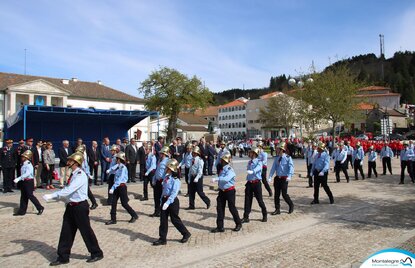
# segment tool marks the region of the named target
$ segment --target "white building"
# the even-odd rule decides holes
[[[101,81],[93,82],[88,82],[80,81],[76,78],[68,79],[63,79],[6,73],[0,73],[0,125],[3,126],[5,121],[25,105],[53,106],[62,107],[85,108],[134,111],[138,110],[145,111],[144,100],[111,88],[104,85]],[[134,126],[129,131],[129,136],[132,137],[138,134],[140,140],[150,140],[150,118],[146,118]],[[3,135],[3,128],[1,132]]]
[[[242,139],[247,136],[246,119],[246,108],[248,100],[244,98],[240,98],[224,105],[219,106],[218,119],[219,128],[221,132],[221,137],[227,137],[227,139]]]

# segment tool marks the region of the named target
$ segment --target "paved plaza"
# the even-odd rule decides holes
[[[262,216],[255,200],[249,223],[243,225],[241,232],[233,232],[234,225],[230,213],[226,209],[225,226],[225,233],[209,233],[211,229],[216,227],[216,198],[217,194],[208,176],[204,180],[206,194],[212,201],[212,206],[208,211],[200,198],[196,198],[196,210],[188,211],[182,209],[188,206],[188,200],[183,195],[179,196],[181,209],[180,217],[193,235],[187,244],[178,243],[181,236],[173,226],[169,225],[168,242],[166,246],[155,247],[150,244],[158,238],[159,219],[148,217],[153,211],[152,193],[149,201],[140,201],[143,186],[139,183],[128,184],[130,204],[139,213],[139,219],[133,224],[128,223],[130,217],[119,204],[118,209],[118,221],[116,225],[107,226],[103,223],[110,219],[110,207],[102,205],[106,198],[107,185],[91,187],[95,195],[100,201],[97,209],[90,212],[91,223],[105,256],[103,260],[90,265],[85,262],[89,256],[79,232],[75,240],[69,266],[74,267],[292,267],[356,267],[371,254],[379,250],[392,247],[401,247],[414,252],[415,248],[415,187],[407,176],[404,185],[398,185],[400,169],[399,160],[395,158],[392,163],[394,175],[355,181],[353,176],[348,184],[342,175],[340,183],[335,183],[334,172],[329,174],[329,185],[334,195],[335,203],[331,205],[325,192],[321,188],[319,205],[310,205],[313,194],[312,188],[307,188],[305,160],[295,160],[295,175],[289,186],[289,193],[295,205],[294,213],[288,214],[288,207],[282,199],[282,214],[275,216],[268,215],[268,223],[259,222]],[[30,204],[28,214],[23,217],[12,217],[13,209],[18,206],[20,193],[0,195],[0,267],[45,267],[56,258],[56,250],[63,216],[64,206],[62,202],[54,202],[45,204],[45,211],[42,216],[36,216],[34,208]],[[243,212],[246,157],[242,159],[236,157],[233,164],[237,174],[237,207],[241,217]],[[264,194],[264,199],[269,213],[274,211],[273,199]],[[46,191],[38,190],[34,193],[44,205],[42,196]],[[382,174],[379,159],[377,171]],[[185,193],[185,183],[182,183],[182,193]],[[363,167],[367,173],[367,161]],[[273,159],[269,159],[269,168]],[[354,173],[349,168],[349,175]]]

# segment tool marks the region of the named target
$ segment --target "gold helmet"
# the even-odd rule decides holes
[[[146,149],[152,151],[153,147],[151,144],[147,144],[146,147]]]
[[[118,150],[118,146],[114,144],[114,145],[111,146],[110,151],[117,151]]]
[[[171,170],[173,172],[177,172],[179,163],[178,162],[176,159],[173,158],[171,159],[167,162],[167,168]]]
[[[344,146],[344,141],[341,141],[339,144],[339,146]]]
[[[278,148],[284,150],[285,152],[285,144],[286,146],[285,142],[281,142],[278,146]]]
[[[165,146],[163,147],[162,148],[159,152],[161,154],[165,154],[163,155],[169,156],[170,151],[169,147]]]
[[[28,160],[32,160],[32,156],[33,154],[31,150],[27,150],[23,153],[22,153],[21,157],[23,157],[27,159]]]
[[[404,142],[403,140],[403,145],[409,145],[409,143],[406,139]]]
[[[116,154],[116,158],[121,159],[123,161],[125,161],[125,153],[124,152],[120,152]]]
[[[192,151],[192,153],[197,153],[195,154],[201,155],[200,148],[197,146],[195,146]]]
[[[258,156],[260,151],[261,150],[257,147],[252,147],[251,150],[253,152]]]
[[[76,152],[74,153],[67,158],[70,160],[72,160],[79,164],[81,166],[84,161],[84,155],[78,152]]]
[[[193,149],[193,145],[190,143],[188,143],[186,147],[188,149]]]
[[[225,141],[222,140],[220,143],[220,145],[226,145]]]
[[[374,146],[372,145],[368,148],[372,150],[374,149]]]
[[[356,144],[357,147],[361,146],[361,144],[362,143],[358,142]]]
[[[75,152],[77,152],[84,153],[85,151],[85,145],[80,145],[76,148]]]
[[[260,141],[257,143],[257,147],[259,147],[263,148],[263,143],[264,142]]]
[[[318,144],[318,148],[322,150],[324,150],[326,146],[325,143],[321,142]]]
[[[222,155],[221,160],[222,160],[229,164],[232,158],[232,156],[230,152],[226,152]]]

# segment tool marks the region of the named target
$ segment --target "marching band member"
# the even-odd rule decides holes
[[[336,182],[340,182],[340,171],[342,171],[346,178],[347,183],[349,183],[349,176],[347,170],[347,151],[344,147],[344,143],[342,142],[340,142],[338,151],[335,157],[335,168]]]
[[[110,174],[105,171],[101,171],[103,172],[107,175],[109,174],[107,182],[108,182],[108,192],[107,205],[112,205],[113,195],[109,190],[111,189],[114,183],[114,178],[115,174]],[[112,154],[110,165],[109,164],[109,169],[116,165],[116,155],[119,150],[119,147],[116,145],[112,145],[110,150],[111,156]]]
[[[375,150],[373,145],[369,147],[368,156],[368,178],[371,178],[372,170],[376,178],[378,177],[378,175],[376,169],[376,164],[377,154]]]
[[[263,217],[261,222],[267,222],[267,210],[264,202],[263,201],[261,183],[262,179],[261,175],[262,171],[262,163],[258,157],[260,150],[256,147],[252,147],[251,152],[250,150],[249,157],[252,159],[248,162],[247,171],[247,175],[246,179],[247,181],[245,185],[246,186],[245,191],[244,214],[242,221],[242,223],[249,223],[249,215],[251,211],[252,205],[253,197],[255,197],[258,203],[261,208]]]
[[[413,183],[414,181],[414,175],[412,172],[412,162],[411,160],[414,156],[414,151],[407,147],[409,146],[408,141],[404,141],[403,144],[403,149],[400,151],[401,173],[400,183],[398,184],[404,184],[405,170],[406,167],[408,172]]]
[[[21,194],[20,203],[20,207],[17,213],[13,214],[15,216],[22,216],[26,214],[29,199],[35,206],[38,211],[37,215],[42,215],[44,208],[33,194],[34,188],[34,172],[33,166],[31,162],[33,154],[31,150],[27,150],[21,154],[21,161],[22,163],[20,175],[18,178],[14,179],[14,183],[19,183],[20,185]]]
[[[270,186],[267,180],[267,163],[268,155],[263,149],[263,141],[259,142],[257,147],[260,149],[260,152],[258,157],[262,163],[262,173],[261,171],[262,182],[270,197],[272,197],[273,194]]]
[[[224,219],[226,202],[228,202],[228,206],[231,213],[235,222],[236,226],[232,231],[239,231],[242,227],[242,223],[235,205],[236,192],[234,184],[235,184],[236,175],[233,169],[230,165],[231,158],[232,158],[231,154],[228,152],[223,154],[221,158],[221,164],[223,168],[221,172],[217,178],[213,178],[211,182],[218,182],[219,191],[217,199],[217,227],[210,231],[213,233],[224,232]]]
[[[92,177],[91,175],[87,157],[86,148],[87,147],[83,144],[76,148],[75,152],[77,152],[83,155],[84,159],[84,160],[81,167],[86,174],[87,175],[89,184],[88,185],[88,197],[91,201],[92,204],[90,208],[92,210],[96,209],[98,206],[98,205],[94,196],[90,188],[92,183]]]
[[[366,179],[365,178],[363,171],[363,167],[364,151],[362,147],[360,142],[357,142],[356,144],[356,148],[353,153],[353,163],[355,176],[355,180],[358,180],[358,171],[359,171],[362,177],[362,180]]]
[[[152,181],[155,174],[156,168],[157,160],[155,156],[152,152],[152,146],[151,144],[147,144],[145,150],[146,155],[145,160],[145,169],[143,185],[143,198],[140,200],[143,201],[148,200],[148,183]]]
[[[166,173],[166,166],[169,159],[169,147],[165,146],[164,145],[159,152],[159,160],[155,173],[152,180],[152,184],[154,193],[154,198],[155,210],[151,217],[159,217],[160,215],[160,201],[162,193],[162,182],[164,177]]]
[[[116,165],[112,166],[109,170],[105,171],[109,174],[115,174],[114,183],[108,193],[113,194],[112,205],[110,215],[111,213],[111,220],[105,223],[107,225],[116,224],[116,213],[118,200],[120,197],[121,201],[122,207],[127,210],[131,217],[128,223],[134,223],[138,218],[137,213],[132,209],[128,203],[129,200],[127,192],[128,170],[125,164],[125,152],[120,152],[116,154]]]
[[[334,204],[334,198],[332,193],[327,183],[328,178],[328,174],[330,162],[330,157],[328,153],[325,149],[325,143],[320,142],[318,146],[318,153],[313,164],[311,172],[314,176],[314,198],[311,204],[319,204],[319,191],[320,185],[322,186],[329,198],[330,204]]]
[[[180,162],[179,167],[180,169],[183,165],[185,168],[185,181],[187,185],[187,192],[184,197],[188,197],[189,195],[189,190],[190,186],[189,181],[189,173],[192,163],[193,158],[192,153],[193,146],[190,142],[186,147],[186,152],[183,157],[181,163]]]
[[[386,166],[392,176],[391,161],[391,160],[394,156],[392,149],[390,148],[388,143],[386,141],[385,143],[382,149],[381,148],[380,156],[382,160],[383,172],[382,176],[383,175],[386,175]]]
[[[160,216],[159,239],[153,243],[154,246],[165,245],[168,231],[168,218],[170,215],[171,222],[176,228],[184,237],[179,241],[182,243],[186,243],[189,239],[191,237],[191,233],[187,229],[182,222],[179,216],[179,211],[180,207],[179,200],[177,196],[181,186],[181,183],[177,173],[179,164],[176,159],[169,159],[166,164],[166,170],[164,178],[162,183],[162,187],[161,204],[162,208]]]
[[[90,263],[98,261],[103,258],[103,253],[99,246],[97,239],[92,228],[91,228],[89,216],[89,206],[87,201],[88,183],[88,179],[84,171],[80,168],[84,160],[82,155],[78,154],[73,154],[68,157],[67,165],[72,169],[72,174],[68,181],[67,185],[63,189],[52,194],[47,194],[42,197],[47,201],[54,199],[63,199],[67,201],[64,215],[57,253],[58,257],[56,261],[50,263],[51,266],[55,266],[69,263],[69,259],[72,247],[77,230],[79,230],[89,252],[92,256],[86,261]]]
[[[276,174],[274,181],[274,189],[275,193],[274,200],[276,210],[271,214],[274,215],[280,214],[280,194],[282,193],[283,198],[289,206],[288,214],[292,213],[294,209],[294,205],[288,193],[288,185],[291,180],[294,173],[294,166],[292,158],[285,153],[285,143],[283,142],[279,144],[277,153],[278,155],[274,160],[273,165],[270,172],[268,180],[270,183],[272,180],[272,175]]]
[[[208,210],[210,208],[211,202],[209,198],[205,194],[203,190],[203,168],[204,162],[200,157],[201,151],[200,153],[200,148],[197,146],[193,148],[192,154],[193,158],[191,168],[190,168],[188,180],[189,180],[189,206],[187,210],[195,210],[195,198],[196,192],[206,205]]]

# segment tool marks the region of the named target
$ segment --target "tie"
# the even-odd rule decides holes
[[[67,185],[69,185],[71,181],[71,179],[73,175],[72,172],[69,178],[68,177]]]
[[[278,161],[278,163],[280,163],[282,158],[281,156]]]
[[[169,179],[169,176],[166,176],[164,180],[164,183],[167,183]]]
[[[319,159],[321,157],[321,153],[319,153],[318,156]]]

